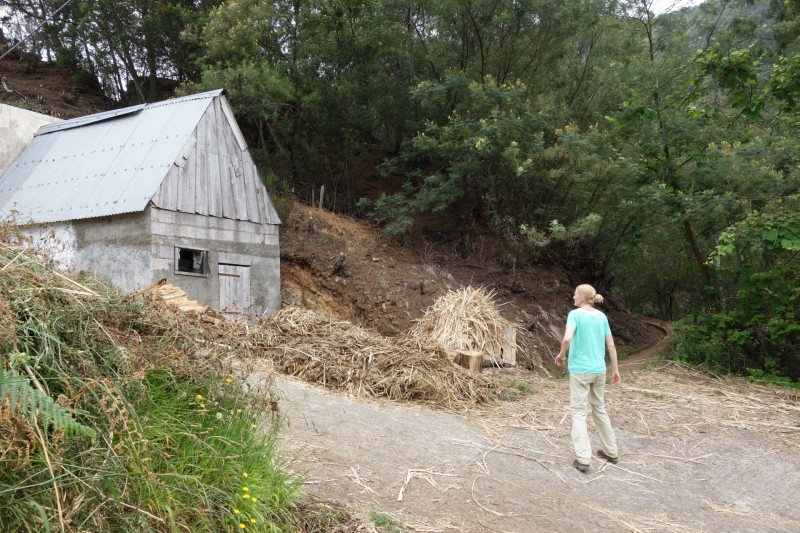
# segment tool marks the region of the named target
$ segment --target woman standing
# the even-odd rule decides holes
[[[570,406],[572,418],[572,438],[576,458],[572,465],[582,472],[588,472],[591,462],[591,444],[586,424],[587,404],[590,408],[603,448],[597,451],[598,456],[614,464],[618,463],[618,453],[615,436],[604,403],[604,392],[606,376],[605,354],[607,349],[610,357],[611,365],[612,385],[618,385],[621,381],[618,366],[617,353],[606,315],[595,308],[593,304],[603,302],[603,297],[590,285],[584,284],[577,287],[573,296],[574,309],[569,314],[560,352],[555,359],[556,366],[563,366],[567,361],[570,378]]]

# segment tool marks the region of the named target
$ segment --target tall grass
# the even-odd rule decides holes
[[[224,366],[222,349],[203,342],[203,331],[181,321],[180,316],[140,303],[127,301],[122,294],[87,275],[69,279],[53,271],[45,263],[14,246],[0,245],[0,364],[11,375],[27,377],[32,393],[49,396],[79,425],[92,431],[68,433],[39,408],[32,417],[8,395],[0,395],[0,531],[40,532],[45,531],[125,531],[150,532],[295,531],[306,528],[299,505],[298,480],[287,473],[275,450],[275,418],[270,399],[249,396]]]

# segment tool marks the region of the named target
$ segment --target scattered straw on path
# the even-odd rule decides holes
[[[800,448],[800,441],[796,438],[800,430],[800,394],[795,390],[778,386],[753,383],[739,377],[724,377],[701,373],[673,361],[657,361],[652,367],[623,372],[623,381],[619,387],[606,386],[606,405],[616,427],[625,427],[629,438],[636,436],[647,438],[675,437],[686,443],[686,450],[677,449],[672,459],[693,462],[702,460],[693,449],[701,435],[711,434],[720,428],[748,430],[794,448]],[[571,426],[568,409],[569,393],[567,380],[530,376],[529,381],[535,391],[521,402],[508,403],[494,412],[494,420],[503,419],[503,425],[533,429],[547,436],[568,437]]]

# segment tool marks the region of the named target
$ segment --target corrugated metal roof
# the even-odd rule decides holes
[[[156,191],[214,97],[223,93],[221,89],[200,94],[83,117],[45,126],[38,130],[33,140],[0,180],[0,216],[9,217],[13,212],[18,223],[47,223],[105,216],[142,211]]]

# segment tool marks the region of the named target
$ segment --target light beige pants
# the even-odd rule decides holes
[[[572,418],[572,437],[574,449],[578,460],[584,464],[590,464],[592,456],[591,444],[586,422],[587,412],[587,404],[591,409],[593,420],[601,441],[603,450],[606,454],[612,457],[618,457],[618,451],[615,436],[607,413],[604,404],[605,373],[599,374],[570,374],[570,406]]]

